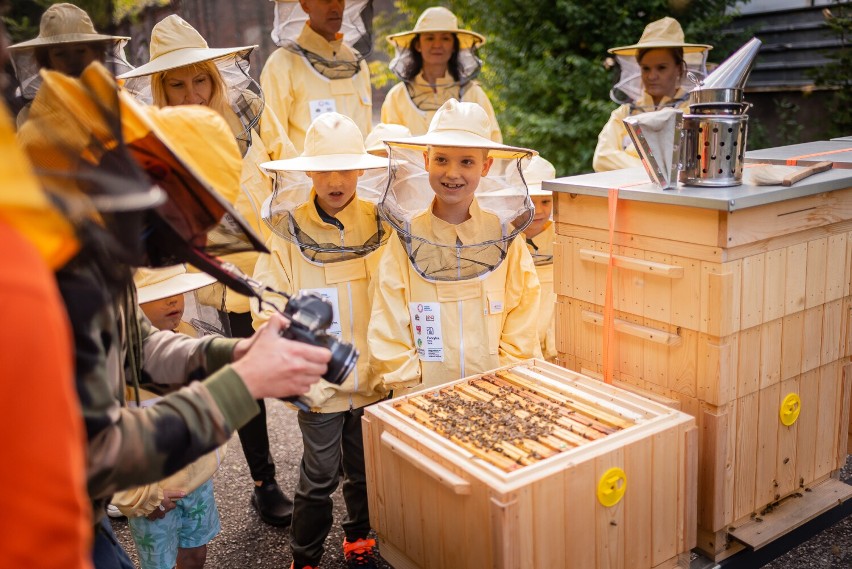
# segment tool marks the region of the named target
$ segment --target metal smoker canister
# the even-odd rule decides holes
[[[744,157],[748,126],[748,115],[738,115],[688,114],[683,116],[683,126],[681,146],[681,169],[679,173],[679,181],[688,185],[711,186],[727,186],[738,185],[742,183]]]
[[[679,181],[686,185],[718,187],[742,184],[743,166],[747,134],[749,104],[743,101],[743,89],[761,44],[760,40],[753,38],[727,59],[690,92],[689,99],[690,114],[684,114],[681,145]]]

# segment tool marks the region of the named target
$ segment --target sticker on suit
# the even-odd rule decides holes
[[[336,103],[334,99],[318,99],[309,101],[311,119],[312,123],[317,117],[327,113],[336,112]]]
[[[312,292],[317,294],[332,305],[333,309],[333,320],[326,332],[340,338],[342,335],[342,328],[340,320],[338,289],[330,286],[329,288],[302,289],[302,292]]]
[[[416,303],[412,302],[409,306],[415,348],[421,361],[444,361],[443,340],[440,313],[441,308],[440,303],[434,302]]]

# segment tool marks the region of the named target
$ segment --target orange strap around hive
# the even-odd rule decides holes
[[[609,258],[607,266],[605,295],[603,317],[603,374],[605,383],[612,384],[613,380],[615,331],[614,324],[614,308],[612,278],[614,266],[614,235],[618,197],[618,189],[609,189],[608,196],[609,247]]]
[[[852,151],[852,147],[848,147],[850,148],[845,148],[803,155],[787,159],[785,164],[788,166],[797,166],[797,161],[808,158],[827,155],[846,152]]]

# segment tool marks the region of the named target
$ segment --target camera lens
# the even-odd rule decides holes
[[[329,362],[327,371],[323,378],[336,385],[342,384],[351,372],[355,366],[359,355],[358,350],[351,344],[336,341],[330,342],[328,346],[332,353],[332,356]]]

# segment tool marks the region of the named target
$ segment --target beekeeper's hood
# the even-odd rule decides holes
[[[640,66],[636,58],[641,49],[682,48],[684,53],[684,61],[688,71],[699,80],[706,76],[706,56],[712,45],[686,43],[683,31],[678,21],[670,17],[665,17],[648,24],[645,28],[639,42],[631,45],[611,48],[608,52],[615,55],[621,70],[620,78],[610,93],[611,100],[619,104],[632,104],[641,97],[643,90]],[[695,83],[684,74],[680,86],[686,93],[695,88]]]
[[[300,156],[289,159],[272,161],[261,164],[261,168],[274,174],[276,179],[273,193],[263,205],[262,217],[275,234],[297,244],[308,258],[317,262],[333,262],[365,255],[374,250],[387,240],[387,232],[377,212],[374,219],[376,232],[361,245],[343,245],[339,243],[318,243],[300,227],[293,214],[295,210],[307,202],[314,199],[313,184],[305,172],[329,172],[363,170],[387,170],[389,159],[372,155],[366,152],[363,135],[358,127],[350,118],[338,113],[331,112],[322,114],[313,121],[306,134],[304,149]],[[363,185],[360,178],[355,194],[363,200],[374,203],[380,198],[382,188]]]
[[[57,198],[72,219],[97,219],[103,212],[124,212],[156,208],[148,218],[145,230],[148,260],[154,267],[189,262],[208,272],[215,271],[215,256],[249,250],[265,251],[261,241],[229,204],[239,188],[242,161],[231,131],[218,113],[205,107],[189,106],[164,108],[142,107],[125,91],[118,90],[116,83],[102,65],[94,62],[77,80],[55,72],[43,71],[44,84],[33,103],[30,117],[19,133],[19,140],[29,155],[43,186]],[[226,276],[211,272],[217,279],[230,286]]]
[[[56,270],[65,264],[80,248],[73,227],[68,221],[50,202],[32,171],[29,162],[15,139],[14,124],[4,104],[0,102],[0,152],[4,158],[0,166],[0,218],[20,232],[30,243],[34,245],[50,268]]]
[[[328,59],[299,45],[297,41],[303,32],[308,21],[308,14],[302,9],[299,0],[271,0],[274,4],[274,20],[271,36],[275,44],[307,58],[316,71],[331,79],[339,79],[351,77],[359,71],[361,61],[371,55],[373,47],[372,32],[372,19],[373,13],[372,0],[346,0],[340,32],[342,42],[354,52],[355,58],[351,60],[340,58]]]
[[[41,84],[39,69],[43,66],[45,49],[56,46],[84,43],[98,44],[105,49],[105,58],[104,65],[115,74],[123,73],[132,69],[124,54],[124,47],[130,37],[101,34],[96,31],[88,14],[77,6],[67,3],[59,3],[48,7],[41,17],[39,33],[36,38],[13,45],[8,48],[15,73],[20,85],[20,94],[27,100],[33,99]]]
[[[126,80],[125,87],[138,99],[149,104],[153,104],[152,81],[155,75],[188,66],[212,62],[220,74],[226,90],[224,97],[241,122],[244,130],[237,135],[237,139],[250,141],[251,131],[258,123],[264,106],[263,96],[259,85],[249,74],[249,58],[256,45],[220,48],[210,48],[204,38],[188,23],[177,15],[169,15],[154,26],[151,33],[149,62],[118,77]]]
[[[528,186],[530,196],[551,196],[552,192],[543,189],[541,184],[545,181],[555,180],[556,174],[554,166],[547,160],[537,155],[532,158],[521,173],[514,169],[509,171],[507,176],[514,186],[519,184],[519,175],[523,175],[523,181]]]
[[[188,272],[183,264],[155,269],[145,268],[138,268],[133,277],[137,292],[137,303],[143,304],[190,292],[211,284],[215,282],[215,278],[205,273]]]
[[[477,51],[486,41],[485,37],[475,32],[459,28],[457,17],[449,9],[442,7],[430,7],[421,14],[412,30],[388,35],[387,40],[395,47],[395,55],[389,66],[396,76],[405,81],[413,81],[414,77],[409,76],[412,62],[416,55],[414,40],[424,33],[452,33],[457,39],[459,48],[454,59],[450,59],[450,64],[455,66],[453,74],[458,77],[457,83],[464,86],[477,76],[481,68],[481,61],[477,55]]]
[[[526,227],[531,218],[532,206],[523,176],[509,178],[504,172],[522,169],[534,154],[533,150],[501,144],[490,140],[491,125],[485,110],[479,105],[450,99],[435,114],[426,135],[385,141],[389,148],[391,164],[390,181],[379,205],[380,212],[397,232],[416,270],[425,278],[432,280],[461,280],[483,275],[495,269],[502,261],[513,238]],[[460,244],[442,244],[423,237],[412,230],[412,221],[430,208],[435,195],[430,185],[428,173],[424,168],[424,153],[434,146],[483,149],[488,151],[488,156],[496,160],[490,171],[497,173],[482,177],[475,192],[476,208],[486,215],[495,217],[501,229],[498,233],[481,235],[481,240]],[[511,224],[517,219],[518,226]]]

